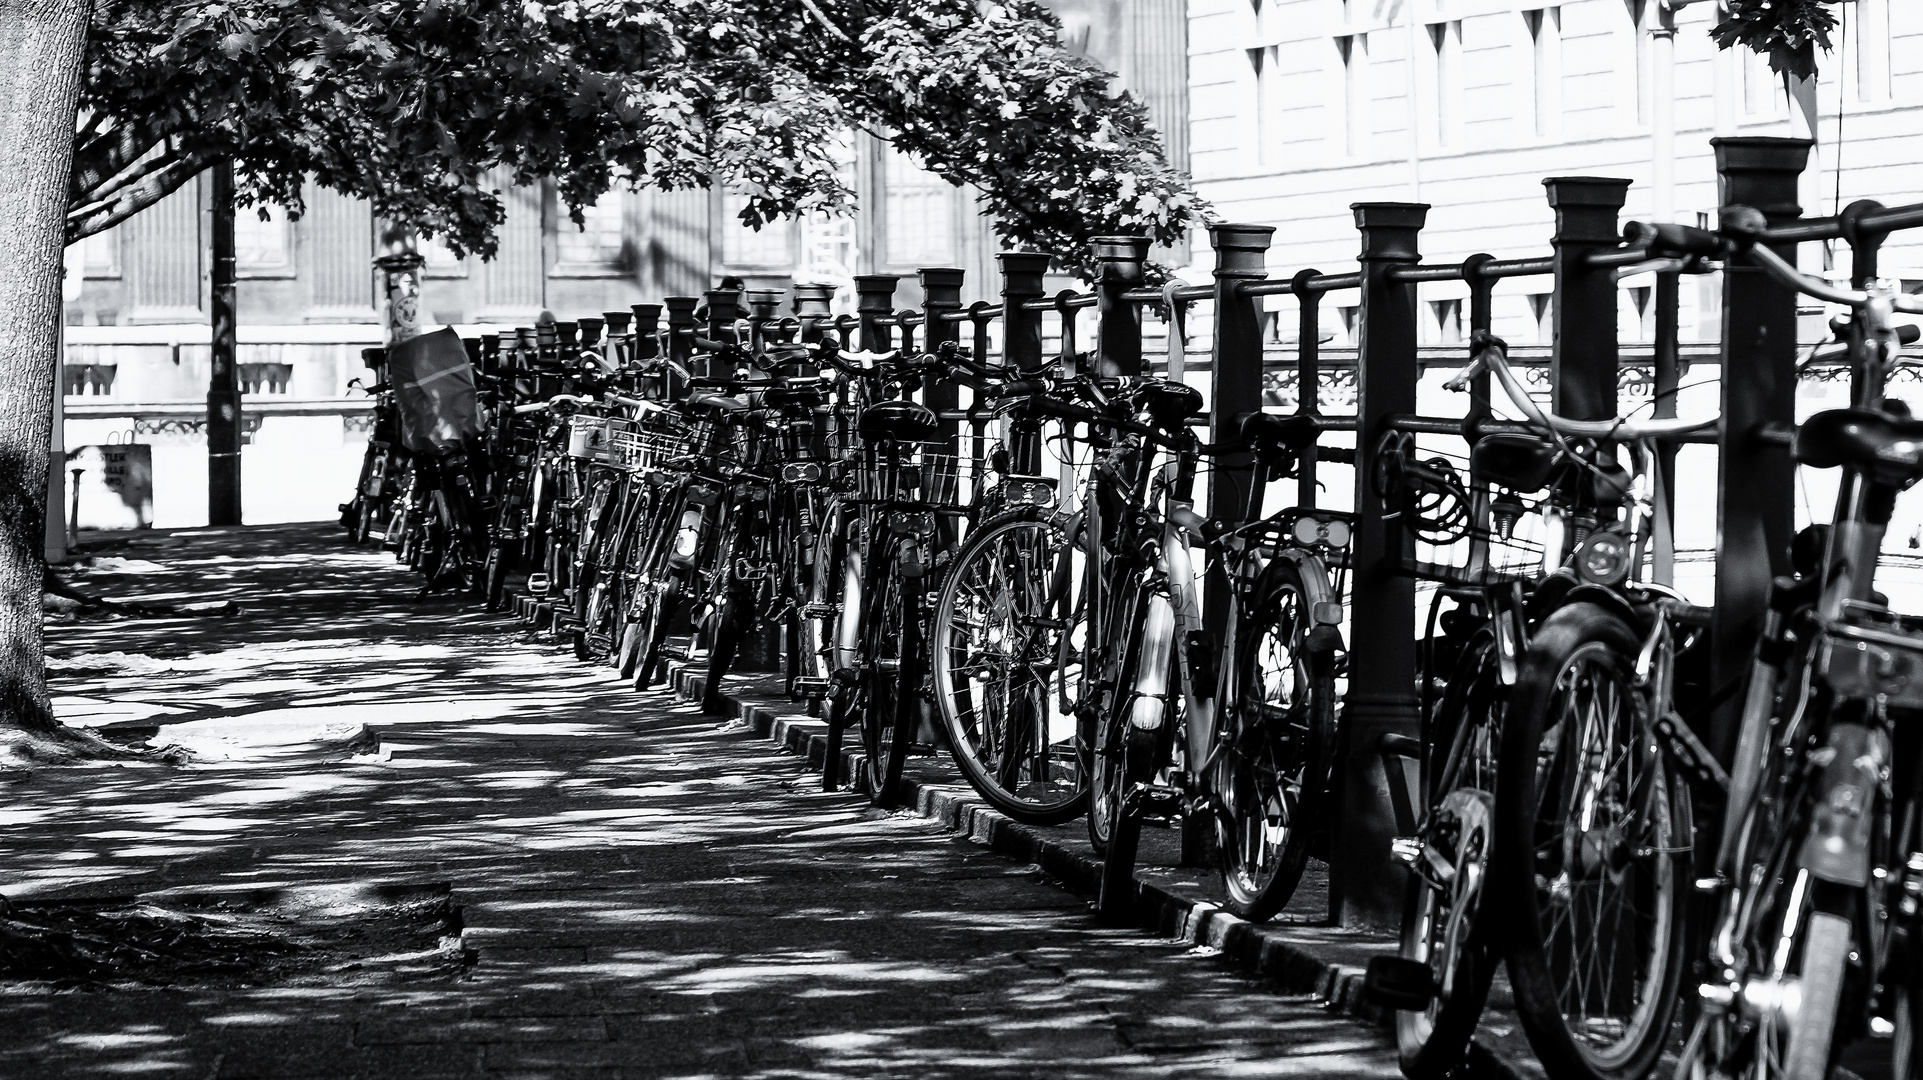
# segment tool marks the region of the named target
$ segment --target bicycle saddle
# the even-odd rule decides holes
[[[1169,431],[1179,430],[1187,419],[1201,413],[1204,399],[1199,391],[1185,384],[1163,381],[1151,381],[1138,386],[1133,393],[1134,406],[1148,413],[1156,427]]]
[[[878,403],[863,411],[858,423],[858,431],[862,439],[868,441],[933,442],[941,439],[939,419],[934,412],[912,401],[892,400]]]
[[[1852,408],[1822,411],[1812,416],[1797,429],[1792,452],[1797,462],[1821,469],[1853,464],[1864,467],[1876,483],[1905,488],[1923,477],[1923,421],[1896,418],[1879,411]]]
[[[1547,439],[1534,435],[1518,433],[1499,433],[1486,436],[1475,443],[1472,452],[1472,466],[1475,474],[1496,485],[1521,494],[1531,494],[1541,491],[1548,485],[1558,461],[1557,447]]]
[[[1271,457],[1281,453],[1299,453],[1315,443],[1318,429],[1315,417],[1301,414],[1281,415],[1257,411],[1246,415],[1239,426],[1240,440],[1248,445],[1258,456]]]

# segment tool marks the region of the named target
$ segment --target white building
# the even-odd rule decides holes
[[[1844,31],[1833,52],[1819,55],[1819,79],[1790,95],[1761,56],[1717,49],[1708,31],[1722,16],[1717,3],[1699,0],[1674,13],[1673,47],[1666,42],[1661,0],[1192,0],[1189,10],[1190,163],[1197,187],[1225,220],[1276,225],[1271,275],[1311,266],[1334,272],[1351,267],[1358,246],[1348,205],[1369,199],[1431,203],[1421,248],[1425,262],[1454,262],[1480,250],[1502,257],[1544,254],[1553,219],[1540,182],[1557,174],[1631,178],[1624,220],[1655,217],[1693,223],[1718,205],[1710,138],[1720,135],[1802,135],[1815,131],[1819,146],[1803,184],[1805,214],[1828,214],[1860,197],[1895,205],[1923,199],[1923,6],[1904,0],[1850,0],[1837,6]],[[1542,280],[1499,291],[1496,328],[1526,340],[1548,284]],[[1684,338],[1716,336],[1714,286],[1709,279],[1685,295]],[[1923,236],[1895,236],[1887,246],[1883,272],[1923,283]],[[1430,341],[1453,340],[1456,294],[1444,286],[1424,290]],[[1805,267],[1819,265],[1825,253],[1816,247],[1803,253]],[[1673,127],[1672,153],[1661,153],[1665,123]],[[1625,340],[1635,340],[1634,317],[1626,312]]]

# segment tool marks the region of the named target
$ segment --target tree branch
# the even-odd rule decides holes
[[[70,245],[84,238],[107,230],[163,199],[213,163],[212,154],[190,154],[175,160],[166,167],[123,189],[101,208],[78,218],[70,218],[67,223],[66,243]]]
[[[84,193],[75,192],[67,214],[69,220],[85,216],[101,206],[110,202],[117,193],[181,159],[176,147],[169,146],[166,152],[140,158],[132,169],[124,170],[105,185]]]
[[[121,123],[89,139],[76,142],[72,184],[74,203],[100,199],[115,189],[106,186],[153,149],[172,137],[184,124],[185,116],[179,109],[173,109],[142,123]]]

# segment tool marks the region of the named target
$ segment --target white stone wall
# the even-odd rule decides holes
[[[1357,244],[1348,204],[1366,200],[1412,200],[1432,204],[1422,248],[1426,262],[1456,261],[1479,250],[1505,257],[1546,254],[1552,219],[1540,182],[1550,175],[1599,175],[1631,178],[1625,220],[1651,215],[1652,155],[1650,69],[1655,49],[1625,0],[1190,0],[1191,159],[1198,188],[1225,220],[1278,226],[1270,267],[1278,275],[1309,265],[1336,272],[1352,268]],[[1890,206],[1923,200],[1923,7],[1908,0],[1855,0],[1842,6],[1848,20],[1867,26],[1887,19],[1889,33],[1849,31],[1841,50],[1819,58],[1817,151],[1804,187],[1806,214],[1834,212],[1840,145],[1841,204],[1872,197]],[[1697,3],[1678,13],[1674,48],[1676,220],[1691,222],[1718,203],[1709,139],[1715,135],[1792,135],[1808,130],[1763,61],[1718,51],[1707,33],[1717,17],[1713,3]],[[1923,280],[1923,232],[1890,238],[1883,264],[1887,275]],[[1547,285],[1517,284],[1497,309],[1513,333],[1526,308],[1519,294]],[[1560,29],[1539,53],[1530,31],[1531,10]],[[1345,71],[1339,39],[1366,39],[1366,59]],[[1804,251],[1804,266],[1820,265],[1821,250]],[[1197,245],[1197,270],[1206,271],[1206,243]],[[1713,320],[1706,320],[1699,335],[1714,336]]]

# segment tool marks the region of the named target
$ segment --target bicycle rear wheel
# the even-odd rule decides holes
[[[1687,789],[1663,757],[1635,683],[1633,664],[1640,641],[1619,617],[1593,604],[1577,602],[1550,614],[1536,634],[1509,699],[1497,791],[1498,889],[1506,890],[1518,925],[1509,937],[1508,965],[1521,1019],[1532,1046],[1553,1076],[1639,1080],[1654,1066],[1667,1038],[1684,964],[1685,896],[1692,836]]]
[[[1309,828],[1303,814],[1314,792],[1326,784],[1326,760],[1334,718],[1334,679],[1327,663],[1313,663],[1306,647],[1311,615],[1297,564],[1279,558],[1265,571],[1252,603],[1238,610],[1235,662],[1237,698],[1228,722],[1234,726],[1220,754],[1211,785],[1215,798],[1219,866],[1230,910],[1246,920],[1265,921],[1281,910],[1292,896],[1308,858]]]
[[[883,575],[881,581],[868,591],[859,679],[859,717],[863,747],[862,782],[873,804],[888,810],[900,804],[900,780],[919,714],[920,659],[918,591],[900,573],[899,545],[893,545],[869,566]]]
[[[966,539],[940,586],[931,633],[932,694],[955,764],[973,789],[997,810],[1018,821],[1041,825],[1060,825],[1085,812],[1088,795],[1086,755],[1076,716],[1059,706],[1061,681],[1078,677],[1084,625],[1071,585],[1080,582],[1078,574],[1056,572],[1059,561],[1076,561],[1077,552],[1059,527],[1029,511],[985,523]]]
[[[1486,629],[1470,639],[1459,656],[1431,726],[1432,743],[1442,755],[1432,775],[1420,832],[1421,862],[1411,868],[1405,899],[1399,956],[1428,968],[1431,997],[1425,1009],[1397,1011],[1395,1026],[1402,1072],[1412,1080],[1442,1080],[1459,1069],[1486,1002],[1499,955],[1491,944],[1495,937],[1482,914],[1495,841],[1494,818],[1502,701],[1493,661],[1493,639]]]

